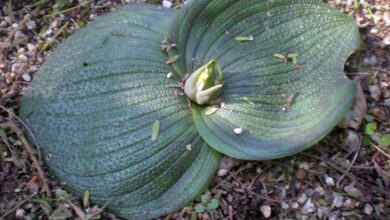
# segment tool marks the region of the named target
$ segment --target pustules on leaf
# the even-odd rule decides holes
[[[198,69],[193,73],[190,76],[185,82],[184,88],[184,92],[188,98],[197,104],[202,105],[211,103],[217,99],[220,93],[223,86],[223,75],[221,69],[218,65],[216,60],[213,59]]]
[[[252,160],[267,160],[295,154],[311,146],[322,138],[339,122],[354,100],[355,84],[344,78],[343,65],[346,59],[359,44],[359,34],[356,21],[334,10],[319,0],[230,1],[222,0],[192,0],[177,12],[151,5],[141,4],[130,4],[108,15],[95,20],[73,35],[53,52],[29,86],[21,102],[20,115],[32,131],[40,146],[48,167],[57,178],[67,183],[68,189],[77,196],[89,191],[89,202],[107,206],[110,211],[126,219],[151,219],[175,211],[191,202],[204,192],[214,175],[221,158],[221,152],[233,158]],[[186,100],[177,96],[177,83],[183,86],[184,92],[194,104],[190,109]],[[185,73],[192,73],[185,83],[175,81]],[[298,71],[288,63],[301,67]],[[224,99],[218,105],[217,99]]]

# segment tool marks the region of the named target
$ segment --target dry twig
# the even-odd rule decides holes
[[[51,198],[51,192],[49,188],[48,182],[46,178],[43,170],[40,164],[38,159],[35,157],[34,152],[31,146],[27,140],[23,132],[16,124],[13,120],[14,118],[18,120],[20,122],[26,127],[27,127],[23,122],[22,120],[17,117],[14,113],[3,106],[0,105],[0,107],[8,113],[10,119],[8,122],[1,124],[1,128],[8,129],[9,129],[14,132],[22,143],[29,156],[37,170],[39,178],[41,179],[43,185],[43,189],[45,190],[47,196]],[[32,131],[28,129],[30,133]]]
[[[87,219],[84,212],[80,209],[82,208],[80,208],[72,202],[70,201],[68,201],[68,203],[75,212],[78,217],[82,220],[87,220]]]
[[[378,151],[384,155],[389,159],[390,159],[390,155],[388,154],[379,147],[374,144],[371,145],[378,150]]]
[[[15,206],[11,208],[3,214],[0,218],[0,220],[2,220],[10,214],[17,210],[20,207],[31,199],[37,195],[34,194],[32,195],[30,195],[27,199],[19,201]]]
[[[346,173],[350,173],[349,172],[355,163],[358,156],[360,152],[361,146],[361,142],[359,138],[359,143],[358,150],[357,148],[354,156],[351,162],[348,167],[345,171]],[[339,187],[341,182],[344,178],[347,175],[343,174],[342,175],[337,182],[336,185],[337,186]]]
[[[39,160],[41,160],[40,146],[36,140],[35,135],[34,137],[33,133],[29,127],[17,116],[16,116],[14,112],[8,109],[1,105],[0,104],[0,108],[7,112],[10,118],[12,118],[16,119],[19,123],[23,125],[23,126],[27,131],[32,139],[37,149],[38,155]]]

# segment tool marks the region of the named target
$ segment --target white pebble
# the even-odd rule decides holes
[[[28,21],[26,25],[27,27],[27,29],[32,30],[36,28],[37,26],[35,21],[31,20],[29,21]]]
[[[306,194],[302,193],[300,197],[299,197],[297,201],[299,201],[297,202],[301,204],[305,203],[306,199],[307,201],[307,197]]]
[[[243,130],[242,128],[235,128],[234,131],[235,134],[242,134]]]
[[[334,179],[331,177],[326,175],[325,177],[325,181],[328,186],[334,186],[335,184]]]
[[[386,45],[390,45],[390,37],[387,37],[383,39],[383,43]]]
[[[269,218],[271,215],[271,207],[267,205],[262,205],[264,206],[261,206],[260,210],[265,218]]]
[[[173,78],[174,74],[172,72],[168,72],[170,73],[167,73],[166,77],[168,78],[166,79],[169,79]]]
[[[328,220],[337,220],[338,218],[338,216],[334,213],[329,213],[328,218]]]
[[[167,0],[165,0],[162,2],[162,6],[165,8],[171,8],[172,6],[172,2]]]
[[[36,47],[34,47],[36,46],[30,43],[28,43],[27,47],[29,52],[34,52]]]
[[[228,171],[225,169],[219,169],[217,173],[217,175],[221,177],[227,175]]]
[[[25,62],[29,59],[28,58],[26,55],[22,54],[21,53],[18,57],[19,60],[23,62]]]
[[[315,192],[316,192],[322,196],[325,195],[325,190],[322,188],[324,187],[318,186],[315,188]]]
[[[332,206],[334,207],[341,208],[343,206],[344,202],[344,198],[341,196],[336,196],[333,201]]]
[[[21,76],[24,81],[30,82],[31,80],[31,76],[27,73],[23,73],[25,74],[21,74],[23,75]]]
[[[323,207],[319,207],[317,211],[317,215],[319,219],[323,219],[326,213],[328,213],[328,210],[327,209]]]
[[[373,207],[369,204],[367,203],[364,208],[364,213],[368,215],[371,215],[373,211]]]
[[[344,203],[344,207],[350,209],[354,208],[353,207],[352,200],[351,199],[347,199]]]
[[[186,149],[190,151],[192,150],[192,144],[188,144],[187,146],[186,144]]]
[[[286,202],[282,202],[281,204],[281,208],[285,210],[286,210],[290,207]]]
[[[308,170],[309,170],[310,167],[308,163],[306,162],[301,162],[298,167],[301,169]]]
[[[15,216],[19,218],[24,218],[25,214],[25,210],[23,209],[17,209],[15,213]]]
[[[302,213],[304,214],[308,214],[314,212],[315,210],[315,206],[313,202],[312,203],[311,199],[308,199],[302,209]]]

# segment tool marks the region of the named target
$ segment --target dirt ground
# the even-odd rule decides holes
[[[345,67],[346,75],[361,85],[354,106],[346,119],[323,140],[311,149],[286,159],[260,162],[242,162],[226,158],[224,165],[217,173],[212,184],[209,188],[210,196],[218,200],[218,208],[201,211],[195,209],[200,200],[176,213],[160,219],[253,219],[390,219],[390,66],[390,0],[327,0],[328,4],[344,13],[354,16],[360,28],[362,44],[361,49],[351,56]],[[47,55],[60,43],[95,17],[113,10],[130,1],[126,0],[59,0],[55,1],[41,0],[0,0],[0,180],[0,219],[118,219],[114,215],[104,211],[104,207],[90,206],[66,193],[59,182],[55,181],[40,162],[34,143],[26,142],[25,135],[29,132],[17,118],[19,101],[27,87]],[[180,6],[180,1],[174,1],[172,7]],[[161,0],[147,1],[161,5]],[[37,163],[43,170],[37,169]]]

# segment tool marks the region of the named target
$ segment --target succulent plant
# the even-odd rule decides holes
[[[267,160],[291,155],[310,147],[326,135],[339,121],[349,108],[354,98],[355,84],[344,76],[343,67],[347,58],[359,45],[358,32],[354,20],[336,11],[318,0],[192,0],[177,12],[145,4],[130,4],[92,22],[69,38],[50,55],[29,87],[21,103],[20,115],[32,130],[41,147],[47,166],[58,179],[66,182],[68,190],[79,197],[87,190],[93,203],[108,204],[108,209],[122,217],[130,219],[146,219],[156,217],[178,210],[201,195],[210,183],[222,154],[244,160]]]

